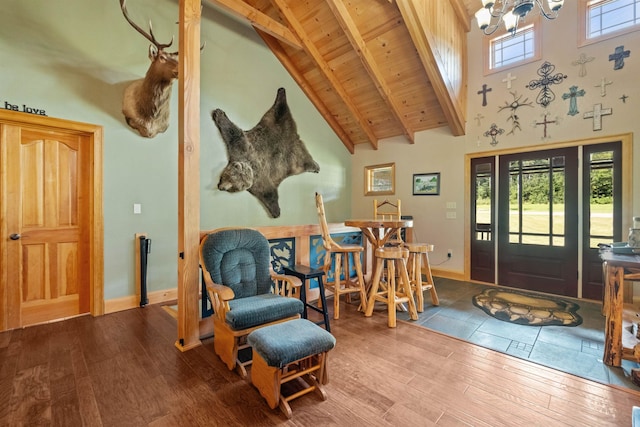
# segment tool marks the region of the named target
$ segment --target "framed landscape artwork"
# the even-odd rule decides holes
[[[364,190],[365,196],[374,195],[390,195],[395,194],[395,163],[386,163],[388,164],[383,164],[368,166],[365,167],[365,186]]]
[[[440,173],[438,172],[436,173],[431,173],[413,174],[413,195],[440,195]]]

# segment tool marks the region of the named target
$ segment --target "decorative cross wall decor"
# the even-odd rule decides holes
[[[482,87],[483,89],[477,92],[477,94],[482,94],[483,96],[482,106],[486,106],[487,104],[487,100],[486,96],[487,92],[493,91],[492,90],[492,88],[487,88],[487,84],[483,84]]]
[[[585,53],[581,53],[578,59],[572,62],[572,65],[576,66],[578,65],[580,66],[578,74],[579,77],[584,77],[587,75],[586,64],[592,61],[596,58],[592,57],[588,57]]]
[[[583,118],[585,119],[589,118],[593,118],[593,131],[598,131],[602,130],[602,116],[612,115],[612,108],[601,109],[603,104],[599,103],[594,105],[593,111],[588,112],[584,113]]]
[[[529,84],[525,86],[531,90],[541,88],[540,92],[536,98],[536,102],[546,108],[555,98],[555,95],[550,88],[551,85],[561,83],[568,76],[561,73],[551,75],[556,67],[548,62],[544,62],[536,73],[542,77],[537,80],[531,80]]]
[[[485,118],[484,117],[481,113],[477,113],[477,115],[473,118],[476,120],[478,128],[480,125],[481,127],[481,119]]]
[[[489,143],[493,146],[497,145],[498,143],[496,137],[504,133],[504,129],[498,128],[496,124],[494,122],[490,127],[490,129],[483,134],[486,137],[491,137],[492,141]]]
[[[516,77],[511,75],[511,73],[510,71],[507,75],[502,81],[503,82],[507,84],[507,89],[511,89],[512,87],[512,80],[514,80],[518,78]]]
[[[559,122],[558,118],[557,116],[555,120],[547,120],[547,115],[548,117],[549,113],[545,111],[541,116],[542,116],[544,117],[543,121],[539,122],[534,121],[533,126],[535,127],[539,125],[544,125],[544,131],[542,139],[547,139],[551,137],[549,133],[548,135],[547,128],[548,124],[554,124],[555,122],[556,126]]]
[[[583,89],[578,90],[578,86],[571,86],[568,93],[564,93],[562,96],[563,100],[570,99],[570,106],[569,110],[567,114],[573,116],[579,113],[577,106],[577,98],[585,95],[585,90]]]
[[[601,88],[600,93],[601,91],[601,97],[605,97],[606,95],[606,86],[611,85],[612,83],[612,81],[608,81],[607,82],[606,77],[602,77],[601,82],[601,83],[594,86],[595,87],[599,87]]]
[[[615,48],[614,53],[609,55],[609,61],[615,61],[613,70],[618,70],[624,68],[624,58],[628,58],[630,55],[630,50],[624,50],[624,45]]]
[[[521,130],[519,118],[517,114],[517,109],[523,106],[527,106],[532,107],[532,102],[528,102],[528,98],[521,102],[522,95],[518,96],[517,91],[509,93],[514,97],[512,102],[505,101],[505,106],[499,107],[498,112],[500,112],[506,109],[510,109],[510,115],[507,120],[512,122],[512,127],[511,131],[507,133],[507,135],[514,134],[516,129]]]
[[[623,103],[626,103],[626,101],[629,97],[625,94],[624,94],[618,99],[621,99]]]

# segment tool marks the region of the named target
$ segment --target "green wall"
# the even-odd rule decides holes
[[[104,126],[104,188],[105,300],[134,295],[134,233],[146,232],[152,241],[148,275],[149,292],[177,287],[177,253],[178,89],[174,83],[171,105],[171,123],[168,130],[152,139],[142,138],[127,126],[121,113],[122,91],[130,81],[143,77],[148,67],[148,42],[125,21],[117,0],[3,0],[0,15],[0,109],[5,103],[41,109],[49,116]],[[328,221],[339,221],[351,215],[351,191],[350,154],[285,70],[252,29],[206,4],[202,13],[201,40],[207,44],[201,55],[201,229],[231,226],[258,226],[317,223],[313,194],[316,190],[325,193]],[[216,108],[224,110],[232,121],[244,129],[251,129],[273,103],[279,86],[286,88],[288,102],[302,139],[321,170],[319,174],[308,173],[288,178],[279,186],[281,217],[273,220],[258,201],[247,192],[233,194],[217,190],[218,176],[227,163],[226,150],[209,113]],[[131,17],[144,29],[151,18],[157,39],[165,43],[175,34],[174,47],[178,44],[178,2],[167,0],[129,0],[127,6]],[[133,215],[133,203],[142,204],[142,214]]]

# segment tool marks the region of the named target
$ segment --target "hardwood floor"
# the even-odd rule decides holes
[[[225,367],[214,353],[212,340],[205,340],[202,346],[184,353],[175,348],[176,321],[159,306],[154,305],[94,318],[84,317],[0,333],[0,425],[109,426],[315,425],[384,426],[394,425],[447,426],[467,425],[482,426],[630,426],[632,405],[640,405],[640,393],[589,381],[474,345],[401,321],[395,329],[388,329],[386,317],[380,312],[367,319],[350,304],[342,304],[341,319],[330,322],[338,345],[329,354],[328,401],[321,402],[313,393],[292,401],[293,418],[288,420],[277,410],[271,410],[253,387]]]

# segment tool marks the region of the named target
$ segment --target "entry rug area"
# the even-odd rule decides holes
[[[472,300],[473,304],[494,318],[504,321],[522,325],[539,326],[579,326],[583,320],[576,312],[580,307],[575,303],[561,298],[523,291],[503,288],[488,288],[474,296]]]

